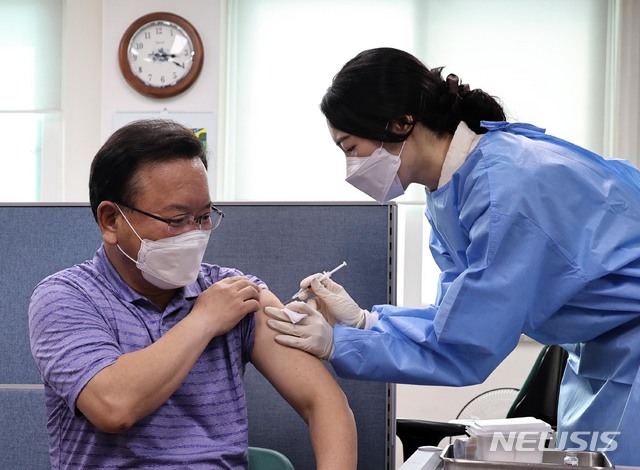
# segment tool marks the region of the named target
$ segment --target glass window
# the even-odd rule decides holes
[[[431,0],[229,0],[228,47],[226,141],[221,157],[220,198],[238,200],[355,201],[371,199],[345,182],[345,158],[331,140],[318,105],[332,78],[345,62],[364,49],[385,46],[401,48],[417,56],[429,67],[445,66],[444,73],[455,73],[473,88],[481,88],[503,100],[509,119],[527,122],[546,128],[548,132],[601,153],[603,148],[608,3],[597,0]],[[427,247],[429,230],[421,206],[425,204],[424,189],[413,184],[399,199],[398,304],[420,306],[434,302],[438,274]],[[416,267],[415,259],[425,259],[423,266]]]
[[[28,113],[1,113],[0,118],[0,202],[31,202],[39,200],[40,193],[39,189],[40,161],[40,115]]]
[[[60,138],[50,135],[59,131],[61,116],[61,88],[62,0],[4,0],[0,5],[0,55],[6,62],[0,80],[0,202],[28,202],[41,200],[41,169],[48,164],[43,159],[45,155],[58,155]]]
[[[410,50],[414,49],[416,6],[421,1],[403,0],[303,0],[230,0],[228,89],[227,144],[222,186],[224,198],[244,200],[367,200],[367,197],[344,182],[345,163],[342,155],[330,139],[324,118],[319,110],[319,103],[332,77],[346,61],[362,49],[383,45],[389,45]]]

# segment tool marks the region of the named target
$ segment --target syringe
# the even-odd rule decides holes
[[[332,270],[328,272],[325,271],[318,279],[320,281],[331,278],[333,274],[348,264],[344,260],[342,263]],[[310,286],[309,287],[301,288],[297,293],[293,295],[291,299],[284,303],[286,304],[298,300],[298,298],[309,290]]]

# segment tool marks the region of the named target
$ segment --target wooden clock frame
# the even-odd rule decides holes
[[[168,12],[154,12],[143,16],[134,21],[127,29],[121,38],[118,55],[120,70],[127,83],[138,92],[146,96],[157,98],[166,98],[175,96],[183,92],[193,85],[201,72],[204,59],[204,47],[199,34],[192,24],[182,17]],[[128,55],[131,40],[138,30],[149,23],[158,21],[171,22],[183,29],[192,41],[194,54],[192,66],[185,76],[174,84],[163,87],[153,86],[145,82],[133,73],[129,62]]]

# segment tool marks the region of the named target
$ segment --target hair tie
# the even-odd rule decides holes
[[[468,84],[461,84],[458,76],[454,74],[449,74],[446,78],[446,83],[448,88],[449,94],[454,95],[458,98],[460,98],[471,90]]]

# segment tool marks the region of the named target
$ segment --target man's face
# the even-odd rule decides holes
[[[198,158],[188,160],[180,159],[145,165],[138,172],[135,177],[136,196],[134,201],[122,201],[135,208],[158,216],[167,219],[185,214],[190,214],[196,217],[210,212],[211,203],[206,170],[202,162]],[[177,235],[174,231],[170,232],[167,223],[155,219],[138,212],[123,207],[122,210],[133,227],[140,237],[144,239],[155,240]],[[140,246],[140,241],[133,231],[125,224],[121,224],[122,230],[119,230],[118,238],[120,246],[131,256],[135,259]]]

